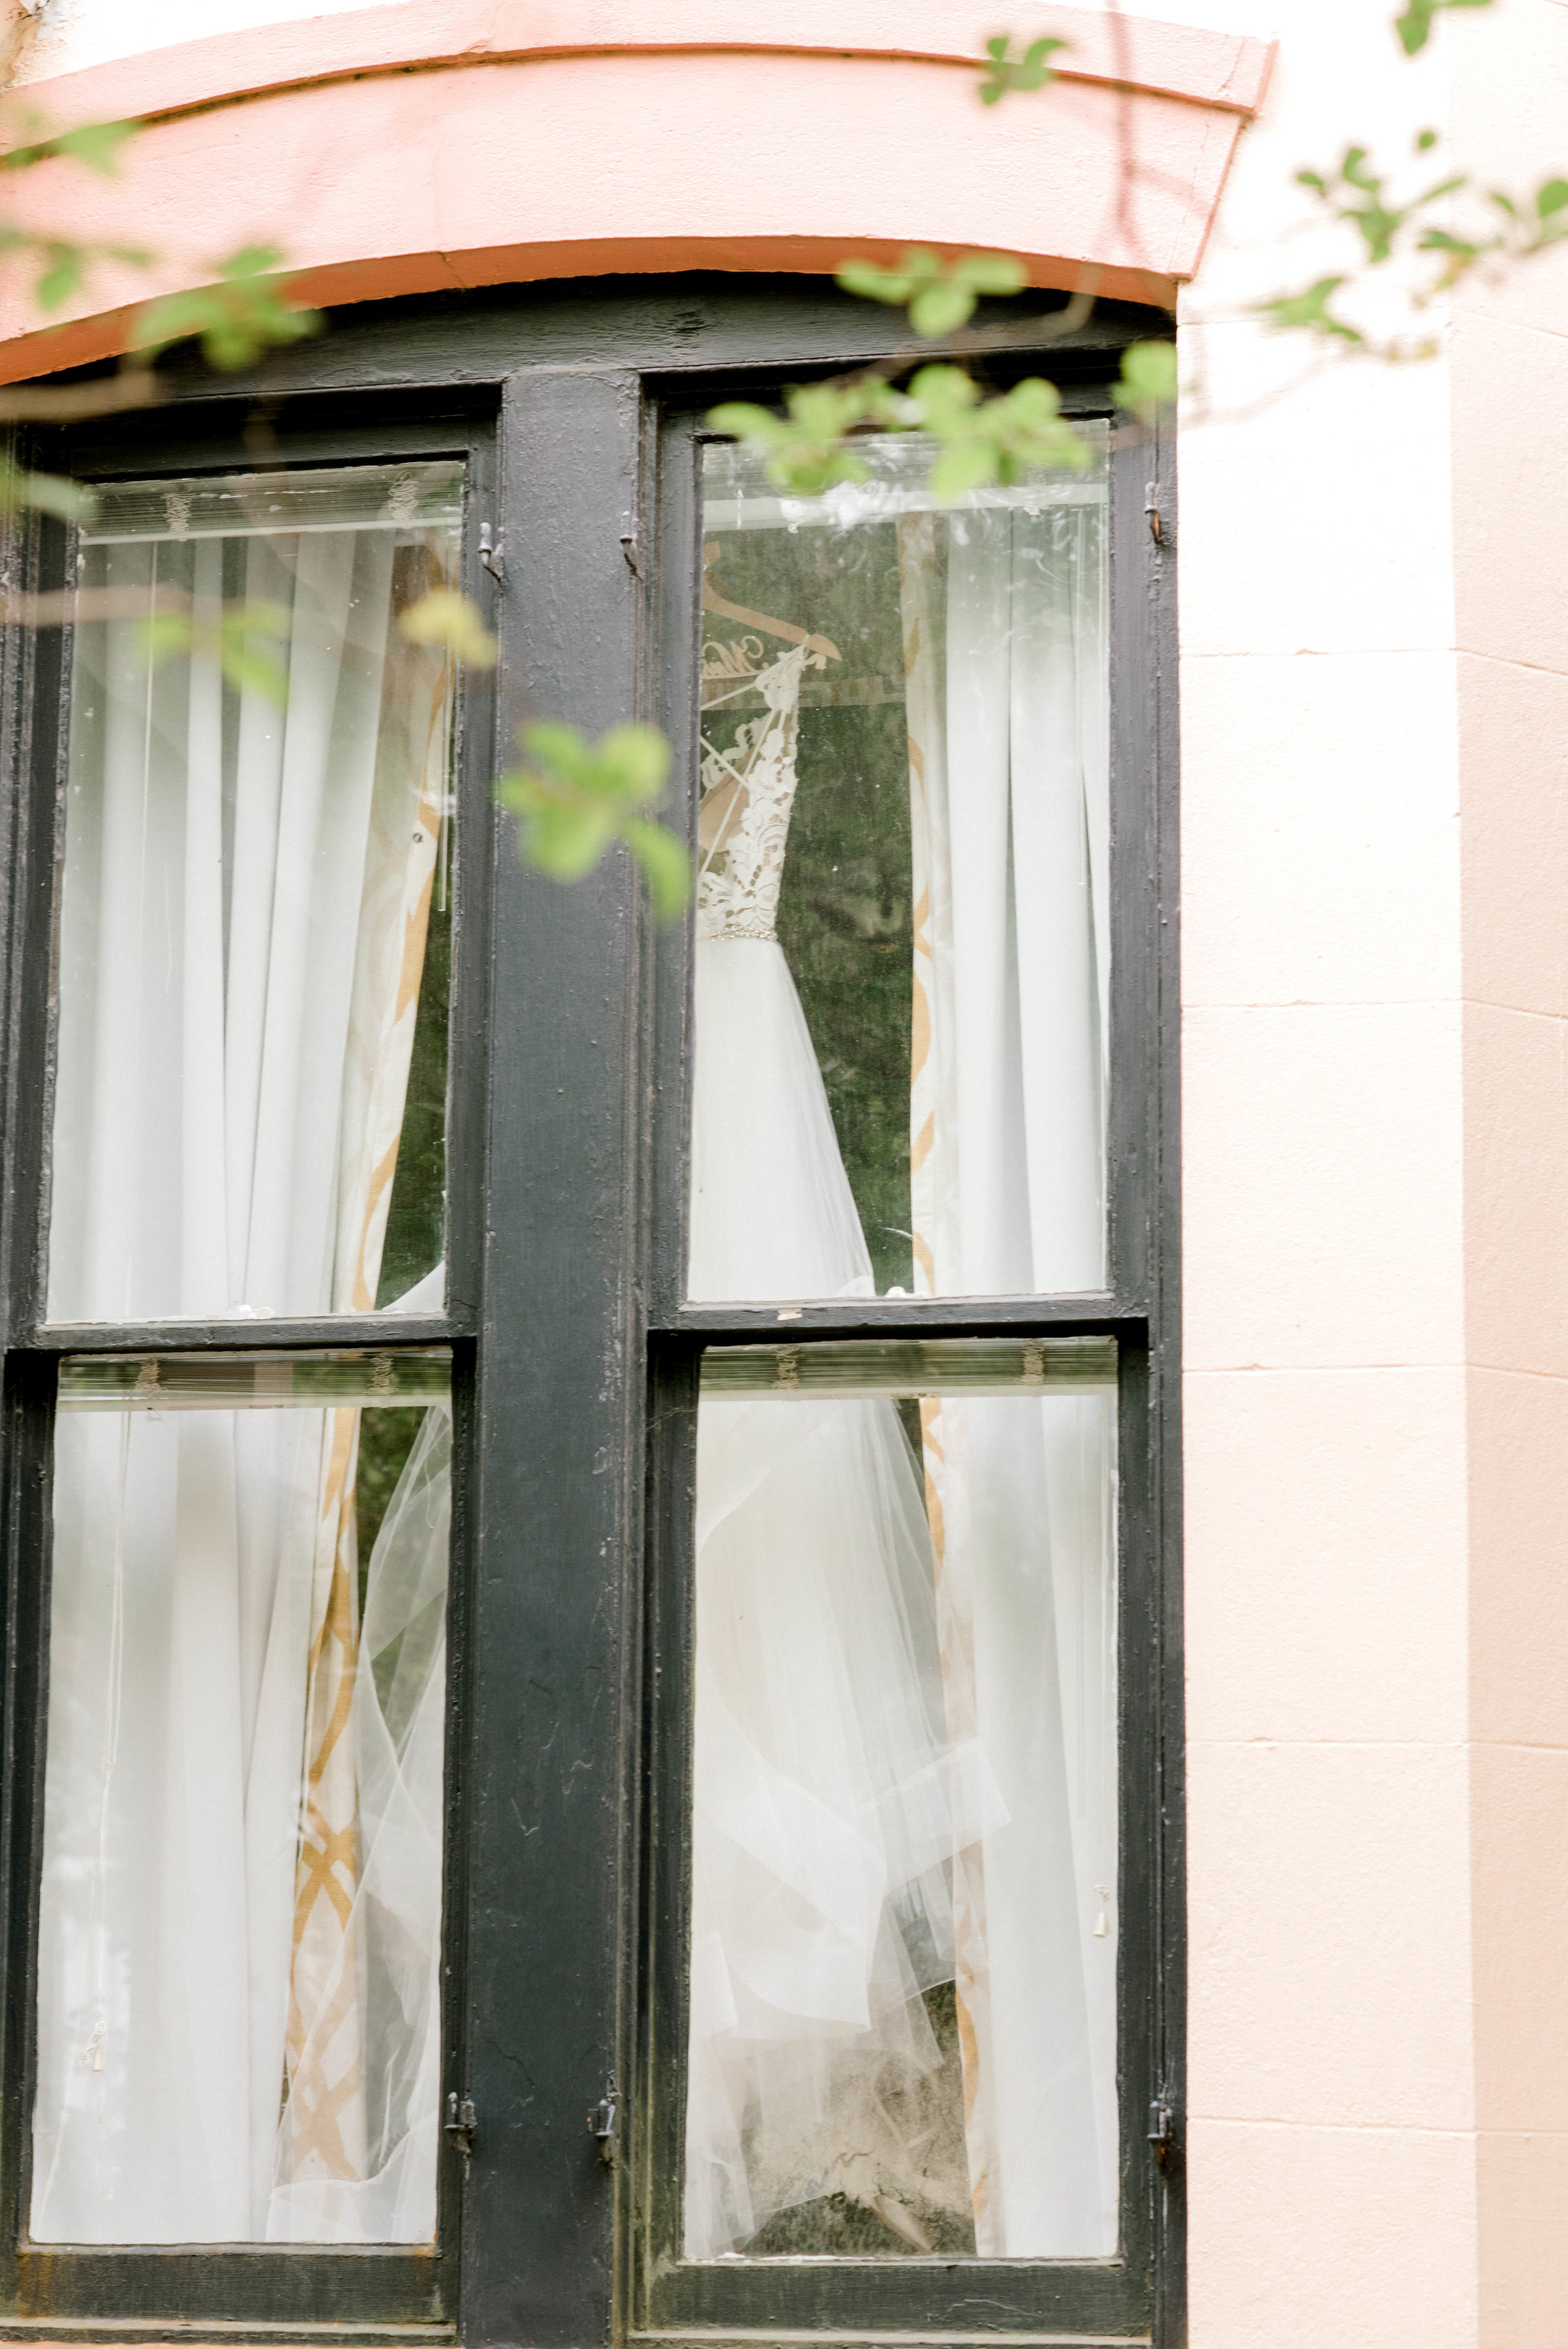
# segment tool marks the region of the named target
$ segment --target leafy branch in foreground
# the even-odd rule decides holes
[[[290,297],[291,278],[279,274],[284,255],[270,245],[243,248],[218,265],[217,283],[168,295],[150,303],[139,315],[134,330],[137,352],[154,358],[176,342],[198,338],[206,362],[219,371],[231,372],[251,365],[269,348],[284,347],[321,330],[320,314],[294,305]]]
[[[896,391],[879,376],[789,388],[782,414],[748,402],[723,402],[706,419],[713,429],[734,437],[761,457],[773,485],[798,497],[816,497],[838,483],[865,481],[869,469],[854,453],[853,435],[867,429],[924,433],[939,445],[930,477],[931,492],[940,503],[985,485],[1012,486],[1035,466],[1080,469],[1088,461],[1088,445],[1061,410],[1056,386],[1034,377],[987,398],[967,369],[950,362],[933,362],[916,370],[905,392]],[[1176,357],[1172,343],[1149,342],[1128,347],[1114,395],[1118,404],[1147,425],[1176,397]]]
[[[79,523],[90,521],[98,507],[95,492],[67,477],[34,471],[15,464],[9,458],[0,454],[0,514],[26,508],[54,516],[65,522]]]
[[[215,658],[226,678],[238,689],[256,691],[282,706],[287,699],[287,668],[267,647],[288,645],[292,626],[288,608],[272,602],[250,599],[223,606],[215,623],[196,622],[187,599],[165,589],[165,606],[142,624],[142,646],[155,664],[180,652]],[[399,615],[398,628],[414,644],[438,646],[469,667],[488,668],[495,666],[498,641],[485,627],[476,605],[459,591],[437,587],[418,599]]]
[[[290,299],[289,281],[277,274],[283,256],[269,247],[246,247],[218,265],[216,285],[153,302],[142,312],[133,332],[133,353],[111,382],[0,393],[0,422],[43,421],[115,412],[156,401],[160,388],[149,363],[176,341],[199,338],[205,359],[215,368],[230,370],[253,363],[263,352],[315,331],[320,320]],[[154,256],[130,245],[76,242],[0,219],[0,261],[32,255],[37,267],[34,298],[45,313],[59,309],[79,291],[94,264],[106,259],[140,269],[150,265]],[[59,133],[48,132],[41,118],[11,105],[6,113],[11,130],[29,134],[0,154],[0,174],[17,175],[46,162],[66,160],[112,179],[136,125],[122,121],[89,124]],[[0,460],[0,508],[30,508],[80,522],[92,512],[91,495],[74,483]]]
[[[11,224],[0,224],[0,258],[32,254],[37,269],[34,291],[39,309],[48,312],[59,309],[79,290],[94,263],[108,259],[138,269],[149,265],[152,255],[140,248],[108,243],[79,243],[29,233]]]
[[[437,587],[427,592],[401,614],[398,626],[403,636],[415,644],[440,646],[468,667],[488,668],[495,667],[499,648],[496,637],[484,626],[480,613],[473,602],[459,590]]]
[[[1088,448],[1060,412],[1056,387],[1036,378],[986,400],[967,370],[950,363],[933,363],[916,371],[906,393],[895,392],[881,378],[791,388],[786,395],[785,415],[746,402],[723,403],[707,419],[715,430],[732,435],[762,456],[769,478],[779,488],[800,496],[817,496],[838,482],[860,482],[869,478],[866,465],[854,455],[851,434],[868,428],[926,433],[940,445],[931,475],[932,492],[940,502],[989,482],[1010,484],[1033,465],[1083,466]]]
[[[1483,189],[1466,173],[1447,173],[1402,201],[1392,192],[1390,174],[1374,169],[1365,147],[1348,146],[1336,167],[1326,171],[1300,170],[1295,181],[1315,198],[1329,222],[1351,229],[1362,243],[1363,272],[1326,274],[1301,290],[1255,305],[1254,314],[1280,330],[1305,330],[1324,341],[1394,361],[1429,357],[1436,347],[1431,338],[1373,337],[1344,312],[1342,295],[1364,281],[1364,273],[1398,262],[1411,265],[1417,274],[1408,296],[1412,309],[1421,313],[1466,276],[1484,265],[1527,259],[1568,236],[1568,179],[1553,175],[1522,199],[1497,188]],[[1464,195],[1482,208],[1466,228],[1449,225],[1450,214],[1437,208]],[[1413,143],[1416,156],[1425,156],[1438,144],[1438,133],[1424,129]]]
[[[114,243],[83,243],[26,228],[14,222],[0,222],[0,258],[32,254],[37,268],[34,296],[42,310],[58,309],[78,290],[93,263],[105,259],[144,268],[151,257],[142,249]],[[13,126],[39,134],[0,153],[0,173],[15,176],[46,161],[75,160],[101,177],[113,178],[118,171],[120,151],[137,126],[125,120],[90,124],[60,133],[47,134],[42,118],[29,110],[19,115],[12,108],[9,117]]]
[[[970,254],[947,263],[927,248],[914,247],[905,249],[896,268],[890,271],[866,260],[847,260],[837,272],[836,282],[845,292],[907,309],[914,333],[925,339],[947,336],[967,324],[981,295],[1007,296],[1020,293],[1028,281],[1026,264],[1017,257],[1003,254]]]
[[[120,120],[85,125],[61,133],[48,134],[41,117],[30,112],[20,119],[25,127],[42,134],[30,143],[11,147],[0,156],[0,171],[16,172],[54,159],[66,158],[80,161],[104,177],[113,177],[118,171],[120,150],[138,127],[130,121]]]
[[[1149,341],[1128,346],[1123,350],[1119,382],[1112,388],[1115,402],[1147,428],[1151,428],[1162,409],[1174,405],[1178,392],[1178,365],[1175,343],[1169,341]]]
[[[154,665],[181,652],[214,660],[227,681],[238,690],[255,692],[281,707],[287,701],[288,681],[285,666],[269,647],[288,643],[292,618],[286,607],[273,603],[253,600],[222,608],[214,623],[198,622],[190,610],[168,609],[141,623],[142,647]]]
[[[692,889],[692,861],[686,843],[646,813],[662,802],[671,760],[671,747],[659,730],[637,722],[614,726],[593,744],[573,725],[542,721],[520,728],[517,740],[528,763],[500,777],[496,798],[519,819],[519,853],[523,861],[562,883],[583,879],[617,838],[626,845],[643,871],[657,917],[670,919],[684,909]]]

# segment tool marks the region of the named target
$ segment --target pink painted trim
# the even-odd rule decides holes
[[[589,55],[724,52],[901,59],[972,67],[996,29],[995,8],[951,5],[951,0],[860,0],[850,26],[841,0],[789,0],[787,31],[773,0],[392,0],[390,5],[255,27],[144,53],[33,84],[27,94],[51,121],[158,120],[194,109],[345,78]],[[1060,78],[1111,84],[1253,116],[1262,105],[1276,45],[1252,37],[1116,13],[1036,5],[1012,26],[1017,46],[1046,33],[1070,44],[1055,63]]]
[[[971,51],[862,48],[873,30],[939,12],[944,43],[985,34],[954,19],[973,0],[863,0],[854,49],[826,44],[826,19],[841,0],[790,0],[790,47],[748,13],[765,0],[682,0],[678,42],[636,16],[664,0],[396,0],[394,5],[196,44],[32,87],[28,97],[55,121],[147,112],[119,176],[108,183],[65,160],[26,173],[13,200],[21,222],[98,247],[139,243],[158,257],[146,273],[98,264],[67,317],[42,327],[25,282],[0,281],[0,381],[92,362],[125,347],[134,307],[159,295],[210,282],[217,256],[262,241],[282,249],[306,300],[329,305],[562,276],[708,269],[829,273],[850,253],[891,261],[906,243],[1018,253],[1033,282],[1167,305],[1196,267],[1248,108],[1260,94],[1270,52],[1260,43],[1121,17],[1115,79],[1088,70],[1110,54],[1105,18],[1065,10],[1029,23],[1077,26],[1078,72],[1039,98],[980,107]],[[924,181],[909,173],[911,153],[940,154],[944,170]],[[525,10],[532,47],[511,48]],[[420,46],[441,36],[438,70]]]

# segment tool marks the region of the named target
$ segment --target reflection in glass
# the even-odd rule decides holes
[[[376,1356],[69,1360],[63,1365],[55,1450],[53,1573],[30,2232],[40,2242],[428,2242],[436,2229],[445,1655],[451,1429],[448,1359],[432,1353]]]
[[[924,487],[933,450],[907,436],[856,442],[870,478],[810,501],[779,496],[745,450],[717,444],[707,450],[693,1217],[687,1289],[696,1298],[1030,1293],[1092,1288],[1104,1283],[1104,1076],[1109,982],[1107,438],[1091,425],[1096,454],[1087,472],[966,494],[939,511]]]
[[[685,2253],[1085,2257],[1113,2253],[1117,2241],[1117,1735],[1114,1536],[1115,1349],[1103,1341],[967,1341],[710,1350],[705,1356],[698,1429],[693,1873],[685,2202]]]
[[[451,681],[448,657],[402,636],[398,615],[455,574],[463,471],[444,463],[124,484],[107,490],[81,542],[82,616],[74,634],[70,760],[63,891],[48,1312],[57,1320],[440,1309],[443,1298]],[[161,659],[147,623],[188,632],[186,648]],[[218,657],[225,633],[251,661],[238,687]],[[241,641],[246,613],[264,625]]]

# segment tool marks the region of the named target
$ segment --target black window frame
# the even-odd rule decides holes
[[[4,1657],[0,1660],[0,2338],[222,2326],[225,2337],[457,2339],[556,2349],[614,2338],[698,2344],[800,2333],[925,2341],[1179,2338],[1183,2302],[1180,2135],[1155,2147],[1150,2107],[1180,2113],[1182,1976],[1175,1035],[1174,502],[1171,435],[1112,420],[1113,1087],[1110,1097],[1110,1276],[1105,1291],[1077,1296],[789,1308],[790,1343],[858,1335],[1113,1335],[1120,1347],[1124,2246],[1115,2261],[725,2262],[722,2292],[672,2259],[668,2184],[678,2158],[685,1612],[697,1363],[704,1345],[778,1340],[778,1308],[684,1307],[680,1294],[690,1050],[689,934],[654,924],[618,854],[569,892],[521,867],[488,800],[519,720],[560,715],[593,732],[634,714],[657,719],[673,740],[691,823],[700,574],[697,460],[704,411],[731,395],[891,355],[898,320],[808,279],[599,280],[343,313],[320,342],[222,387],[176,364],[157,413],[28,438],[26,460],[90,477],[461,454],[469,465],[463,575],[503,648],[493,687],[470,672],[462,689],[449,1164],[449,1311],[407,1323],[330,1321],[42,1328],[37,1319],[67,638],[8,629],[0,648],[0,855],[6,861],[1,1008]],[[473,2098],[472,2158],[444,2148],[436,2254],[270,2247],[20,2251],[44,1683],[50,1410],[61,1351],[450,1343],[455,1374],[453,1607],[443,2092]],[[1088,324],[1059,340],[1053,296],[996,309],[998,381],[1047,366],[1078,414],[1109,415],[1119,347],[1163,326],[1157,314],[1102,304]],[[69,533],[35,518],[12,528],[5,579],[13,588],[63,585]],[[603,2160],[587,2115],[614,2085],[622,2102],[615,2158]],[[478,524],[488,521],[505,578],[480,565]]]
[[[1173,1068],[1160,1048],[1175,985],[1171,855],[1173,499],[1169,437],[1119,419],[1104,374],[1068,365],[1063,408],[1111,423],[1111,1077],[1108,1104],[1108,1276],[1105,1289],[1068,1296],[695,1305],[682,1301],[690,1108],[685,1092],[660,1094],[648,1330],[650,1461],[644,1834],[648,1869],[640,1946],[643,1962],[627,2290],[634,2341],[695,2344],[767,2335],[1129,2339],[1165,2323],[1179,2253],[1178,2175],[1164,2117],[1181,2095],[1171,2016],[1175,1950],[1164,1946],[1179,1911],[1167,1724],[1172,1651],[1174,1238]],[[682,2261],[678,2244],[684,2114],[684,1921],[689,1904],[690,1704],[683,1674],[693,1647],[695,1433],[700,1358],[705,1346],[947,1336],[1112,1337],[1118,1341],[1118,1538],[1121,1817],[1118,2024],[1122,2237],[1115,2258],[1084,2261],[914,2259]],[[777,398],[777,368],[665,393],[659,445],[660,713],[689,795],[697,769],[701,462],[705,410],[715,397]],[[692,936],[688,926],[663,944],[661,1070],[680,1066],[689,1091],[692,1051],[671,1032],[692,1001]],[[1027,370],[1021,355],[990,370],[1002,380]]]
[[[491,764],[489,681],[461,680],[454,719],[455,871],[448,1157],[449,1309],[439,1315],[56,1323],[46,1319],[49,1164],[68,734],[72,633],[67,626],[12,643],[26,679],[27,740],[7,730],[18,755],[5,775],[11,864],[8,1054],[4,1391],[5,1640],[0,1852],[5,1980],[0,2025],[0,2303],[14,2324],[28,2318],[62,2330],[118,2322],[386,2326],[407,2341],[448,2339],[458,2294],[462,2157],[444,2137],[438,2159],[437,2244],[424,2247],[36,2246],[26,2237],[47,1693],[48,1575],[54,1407],[59,1363],[67,1355],[251,1353],[440,1345],[451,1349],[454,1428],[453,1537],[447,1753],[447,1878],[461,1881],[466,1753],[458,1733],[468,1667],[466,1557],[482,1177],[473,1069],[464,1066],[465,1041],[480,1032]],[[89,485],[163,474],[170,478],[456,456],[466,465],[463,535],[466,584],[475,585],[473,510],[492,503],[493,426],[458,411],[442,419],[320,416],[275,449],[234,427],[244,419],[221,409],[181,418],[141,417],[108,440],[84,433],[37,440],[26,457]],[[47,518],[15,530],[12,561],[37,593],[58,593],[75,572],[75,532]],[[448,2000],[442,2017],[444,2074],[463,2071],[461,2002]],[[451,1904],[445,1918],[443,1963],[449,1980],[461,1955],[461,1908]]]

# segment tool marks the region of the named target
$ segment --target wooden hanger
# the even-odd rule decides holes
[[[704,582],[702,606],[705,611],[739,623],[791,644],[803,644],[808,649],[837,661],[842,657],[839,648],[826,636],[810,634],[796,624],[767,616],[733,604],[722,597],[709,581],[708,568],[717,560],[720,551],[717,542],[710,542],[704,546]]]

